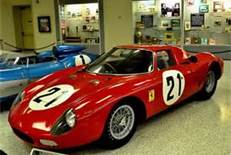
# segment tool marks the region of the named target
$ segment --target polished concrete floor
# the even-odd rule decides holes
[[[231,155],[231,61],[225,61],[225,72],[218,84],[217,91],[211,99],[206,101],[192,101],[176,108],[172,109],[167,112],[161,114],[150,119],[138,127],[137,132],[128,144],[123,147],[116,150],[103,150],[93,145],[79,150],[72,151],[72,155],[110,155],[153,155],[157,154],[160,155],[192,155]],[[6,112],[0,114],[0,148],[10,155],[25,155],[30,153],[31,147],[25,144],[13,134],[7,122],[7,117],[8,113]]]

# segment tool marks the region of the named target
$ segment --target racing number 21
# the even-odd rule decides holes
[[[56,93],[57,92],[61,90],[60,88],[56,87],[53,88],[49,90],[48,91],[47,93],[39,96],[33,100],[34,102],[38,103],[42,102],[42,98],[47,97],[45,96],[49,96]],[[56,98],[54,99],[53,99],[45,104],[44,106],[47,107],[55,101],[58,99]]]
[[[163,95],[164,103],[169,106],[177,102],[177,101],[182,95],[184,91],[185,85],[185,80],[184,76],[180,71],[176,70],[167,70],[169,71],[164,71],[162,76],[163,80]]]
[[[167,101],[168,101],[174,98],[174,94],[172,92],[175,86],[176,81],[173,76],[169,76],[166,78],[167,84],[167,86],[170,87],[170,88],[167,95]],[[182,94],[181,90],[182,84],[182,80],[181,82],[182,78],[181,76],[178,72],[177,77],[178,82],[179,80],[178,84],[179,82],[178,87],[178,96],[181,96],[181,92]]]
[[[29,104],[30,109],[35,110],[46,110],[57,106],[63,103],[71,97],[73,93],[77,92],[76,91],[72,85],[66,84],[60,84],[46,89],[40,92],[36,95],[32,99]]]

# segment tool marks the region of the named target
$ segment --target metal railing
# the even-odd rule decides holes
[[[54,42],[42,47],[36,48],[24,48],[18,47],[6,42],[3,43],[8,46],[17,50],[24,51],[34,51],[46,49],[46,48],[51,47],[57,44]]]

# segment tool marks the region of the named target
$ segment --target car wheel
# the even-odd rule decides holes
[[[115,149],[124,145],[131,139],[135,132],[136,128],[137,125],[135,108],[130,104],[124,103],[126,104],[120,104],[115,107],[110,114],[106,124],[104,132],[102,137],[100,141],[100,146],[104,148],[111,149]]]
[[[217,83],[217,79],[214,71],[212,70],[210,70],[207,75],[207,77],[204,85],[202,89],[199,93],[199,95],[200,99],[204,99],[205,100],[211,98],[211,97],[214,93],[216,89]]]

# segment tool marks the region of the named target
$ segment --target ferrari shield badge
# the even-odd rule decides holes
[[[148,93],[149,95],[149,102],[150,102],[154,101],[155,97],[155,90],[153,88],[151,91],[150,89]]]

